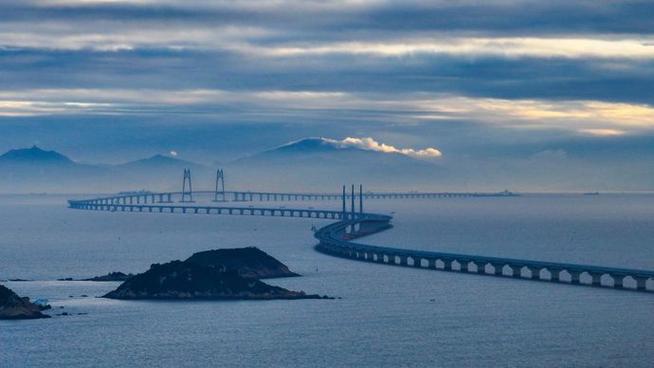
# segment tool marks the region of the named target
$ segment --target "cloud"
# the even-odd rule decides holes
[[[370,137],[354,138],[356,137],[348,137],[340,141],[334,140],[329,140],[332,142],[342,147],[352,147],[367,150],[386,153],[396,153],[420,159],[429,159],[442,157],[441,151],[432,147],[424,149],[403,148],[399,148],[379,142]]]
[[[623,130],[614,129],[598,128],[591,128],[587,129],[582,129],[578,131],[583,134],[587,134],[592,136],[605,137],[609,137],[620,136],[625,134],[627,133]]]
[[[445,94],[413,93],[397,93],[390,96],[385,93],[356,93],[341,91],[290,91],[276,90],[234,91],[215,89],[166,90],[162,89],[125,90],[121,89],[35,89],[31,90],[0,90],[0,116],[35,116],[69,114],[159,115],[164,114],[213,115],[217,122],[238,118],[256,121],[269,121],[273,119],[283,119],[285,123],[308,124],[312,121],[324,121],[326,116],[335,121],[375,123],[384,126],[395,124],[415,125],[457,121],[470,121],[496,127],[526,130],[560,130],[594,136],[614,136],[654,130],[654,107],[646,104],[615,103],[590,100],[514,99],[487,98]],[[358,144],[379,150],[385,149],[383,145],[375,146],[373,141],[352,142],[347,144]]]
[[[245,45],[234,46],[234,50],[261,56],[280,57],[297,57],[305,55],[349,54],[356,55],[368,55],[384,57],[399,57],[423,54],[437,54],[472,56],[526,57],[599,58],[624,58],[647,59],[654,58],[653,38],[614,39],[553,37],[547,38],[523,37],[495,37],[491,38],[473,37],[452,37],[444,34],[439,37],[426,40],[417,40],[409,39],[403,40],[333,43],[292,46],[276,45],[261,46]]]
[[[100,28],[81,22],[71,24],[45,21],[27,27],[21,22],[6,22],[0,25],[0,48],[26,48],[52,50],[89,50],[107,52],[141,49],[196,50],[208,50],[239,53],[252,57],[283,58],[299,58],[309,56],[350,55],[361,57],[409,57],[419,55],[449,55],[471,57],[536,58],[549,58],[654,59],[654,35],[625,35],[619,36],[599,33],[582,37],[574,35],[514,36],[475,36],[459,35],[448,32],[431,32],[428,38],[421,34],[392,34],[377,36],[365,36],[358,40],[343,42],[339,40],[309,40],[287,30],[246,23],[226,25],[169,24],[165,22],[117,25],[108,20],[102,22],[107,26]]]

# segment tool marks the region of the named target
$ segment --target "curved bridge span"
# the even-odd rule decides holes
[[[390,247],[373,246],[352,241],[391,228],[392,217],[387,215],[357,212],[332,210],[289,208],[245,207],[218,205],[197,205],[187,202],[173,202],[174,195],[182,196],[182,192],[174,193],[136,193],[82,200],[69,200],[69,207],[75,209],[118,212],[163,213],[229,215],[256,216],[294,217],[333,220],[337,221],[318,229],[314,235],[319,242],[315,249],[326,254],[360,261],[407,267],[519,279],[550,282],[584,286],[600,287],[647,292],[654,292],[654,271],[565,263],[535,261],[509,258],[414,250]],[[315,200],[319,194],[277,193],[279,201],[282,195],[310,196],[291,200]],[[261,195],[274,195],[275,193],[252,193],[254,201]],[[344,198],[342,194],[333,197],[328,199]],[[215,196],[215,192],[193,192],[197,193],[209,193]],[[353,202],[354,196],[346,196]],[[250,193],[252,192],[230,192],[234,193]],[[388,196],[379,198],[397,198]]]

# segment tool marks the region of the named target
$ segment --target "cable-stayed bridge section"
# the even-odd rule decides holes
[[[239,191],[215,191],[171,192],[152,192],[143,191],[139,192],[125,192],[113,195],[84,200],[90,204],[101,204],[122,205],[176,203],[174,202],[188,203],[201,199],[217,202],[276,202],[341,200],[343,196],[341,193],[317,193],[283,192]],[[428,199],[451,198],[496,197],[508,197],[517,195],[510,192],[486,193],[442,192],[367,192],[362,194],[363,199]],[[345,198],[350,199],[352,194],[346,193]]]

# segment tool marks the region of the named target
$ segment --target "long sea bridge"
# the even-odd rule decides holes
[[[142,191],[140,192],[126,192],[115,195],[84,200],[89,204],[120,205],[182,203],[193,203],[199,197],[205,201],[222,202],[272,202],[313,201],[340,200],[344,197],[342,193],[302,193],[280,192],[240,191],[223,191],[219,192],[211,191],[175,192],[152,192]],[[365,192],[360,195],[365,199],[425,199],[448,198],[491,197],[506,197],[517,196],[509,191],[493,193],[467,192]],[[351,199],[352,193],[346,193],[344,198]],[[354,194],[357,199],[359,194]]]
[[[569,263],[551,262],[500,257],[416,250],[369,245],[352,241],[359,238],[392,228],[390,215],[363,212],[364,200],[461,198],[476,197],[511,197],[516,195],[509,192],[491,193],[474,193],[364,192],[361,185],[357,194],[353,185],[348,194],[344,186],[341,193],[309,193],[226,191],[217,179],[216,190],[193,192],[190,185],[190,173],[185,171],[183,190],[179,192],[130,192],[95,198],[69,201],[69,207],[75,209],[118,212],[163,213],[287,217],[322,219],[335,221],[315,231],[314,237],[319,241],[315,249],[326,254],[361,261],[388,265],[518,279],[647,292],[654,292],[654,271]],[[238,206],[229,203],[279,201],[315,201],[320,200],[341,200],[341,210],[308,209],[302,208]],[[223,180],[220,170],[218,179]]]

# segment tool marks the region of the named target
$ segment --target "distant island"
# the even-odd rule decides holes
[[[84,279],[81,281],[95,281],[99,282],[112,281],[125,281],[134,276],[132,273],[126,274],[122,272],[111,272],[107,274],[101,276],[97,276],[90,278]]]
[[[49,308],[49,306],[43,306],[33,303],[26,297],[20,297],[10,289],[0,284],[0,319],[29,319],[50,318],[49,315],[42,313],[42,311]]]
[[[258,280],[260,278],[298,276],[277,260],[257,248],[239,248],[216,250],[196,253],[184,261],[177,260],[162,264],[154,264],[145,272],[129,278],[115,290],[105,294],[104,298],[134,300],[144,299],[223,300],[235,299],[250,300],[293,299],[319,299],[327,297],[314,294],[310,295],[300,291],[293,291],[267,284]]]

